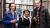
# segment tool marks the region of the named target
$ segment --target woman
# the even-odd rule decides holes
[[[3,20],[4,24],[4,28],[16,28],[16,26],[15,25],[17,16],[15,12],[15,4],[10,4],[9,7],[9,11],[6,13],[5,11]]]

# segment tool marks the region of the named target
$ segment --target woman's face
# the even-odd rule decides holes
[[[15,4],[11,4],[10,8],[11,10],[15,10]]]

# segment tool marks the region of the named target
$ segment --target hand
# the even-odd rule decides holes
[[[15,23],[17,21],[13,20],[12,19],[12,23]]]
[[[36,21],[37,21],[36,17],[33,17],[33,20]]]

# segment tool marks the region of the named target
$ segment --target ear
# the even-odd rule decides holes
[[[23,14],[24,16],[26,15],[24,14]]]

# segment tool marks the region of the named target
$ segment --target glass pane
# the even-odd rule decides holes
[[[22,6],[22,9],[25,10],[26,10],[26,6]]]
[[[28,4],[31,5],[33,5],[33,0],[29,0]]]
[[[28,0],[23,0],[23,4],[28,4]]]
[[[9,4],[6,4],[6,8],[10,7],[9,6]]]
[[[29,6],[29,10],[32,11],[33,11],[33,6]]]
[[[21,15],[22,13],[22,8],[18,5],[16,5],[16,12]]]
[[[2,4],[0,4],[0,22],[2,19]]]
[[[22,0],[15,0],[15,4],[22,4],[21,1]]]
[[[2,0],[0,0],[0,3],[2,3]]]
[[[9,4],[6,4],[6,11],[9,11]]]
[[[14,0],[6,0],[6,3],[14,3]]]
[[[6,11],[9,11],[9,8],[6,8]]]

